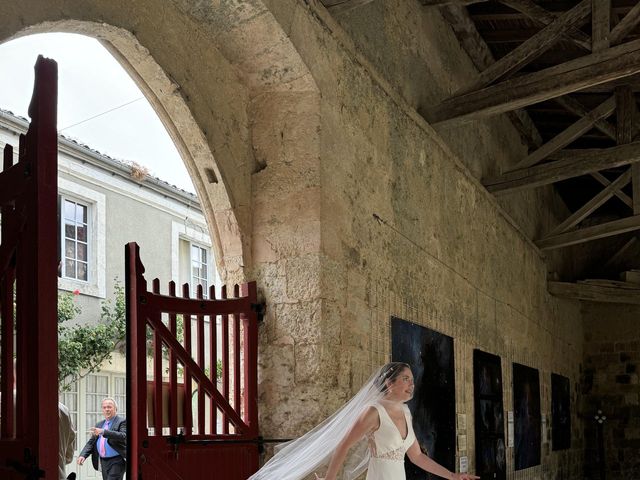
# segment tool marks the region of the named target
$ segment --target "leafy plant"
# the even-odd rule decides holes
[[[73,383],[97,370],[103,362],[111,360],[113,352],[122,347],[125,336],[125,317],[126,313],[124,289],[117,281],[114,286],[115,294],[113,300],[106,300],[101,303],[101,317],[99,322],[95,324],[81,324],[68,326],[67,323],[81,313],[82,309],[76,302],[75,297],[80,294],[77,290],[72,293],[60,293],[58,297],[58,347],[59,367],[58,378],[60,391],[68,390]]]

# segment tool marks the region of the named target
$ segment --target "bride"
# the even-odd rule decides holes
[[[421,450],[413,430],[410,411],[404,403],[412,399],[414,387],[413,375],[408,364],[393,361],[379,369],[358,393],[341,409],[305,435],[287,444],[255,474],[247,480],[301,480],[330,461],[324,478],[315,477],[319,480],[337,480],[340,469],[345,465],[342,479],[353,480],[368,468],[366,480],[405,480],[404,459],[405,453],[413,463],[427,472],[452,480],[471,480],[480,478],[469,474],[453,473],[424,454]]]

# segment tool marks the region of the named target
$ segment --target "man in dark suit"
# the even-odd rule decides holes
[[[103,480],[122,480],[126,469],[126,419],[117,415],[117,402],[109,396],[102,401],[102,410],[105,420],[97,423],[95,427],[90,429],[92,435],[78,457],[77,463],[81,466],[90,454],[93,465],[96,470],[100,461]]]

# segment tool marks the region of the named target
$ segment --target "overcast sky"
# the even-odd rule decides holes
[[[38,53],[57,61],[59,78],[58,127],[62,134],[116,159],[134,161],[147,167],[152,175],[191,192],[195,191],[182,161],[173,143],[153,109],[133,81],[112,56],[94,39],[80,35],[55,33],[32,35],[5,43],[0,46],[0,108],[11,111],[15,114],[28,118],[27,111],[33,88],[33,69]]]

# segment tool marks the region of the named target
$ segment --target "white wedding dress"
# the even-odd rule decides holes
[[[368,436],[369,447],[371,456],[368,467],[366,480],[406,480],[404,465],[405,453],[416,440],[412,425],[411,413],[405,404],[403,408],[407,429],[407,437],[403,439],[399,430],[392,420],[384,407],[379,404],[373,404],[378,412],[380,423],[379,428]]]

